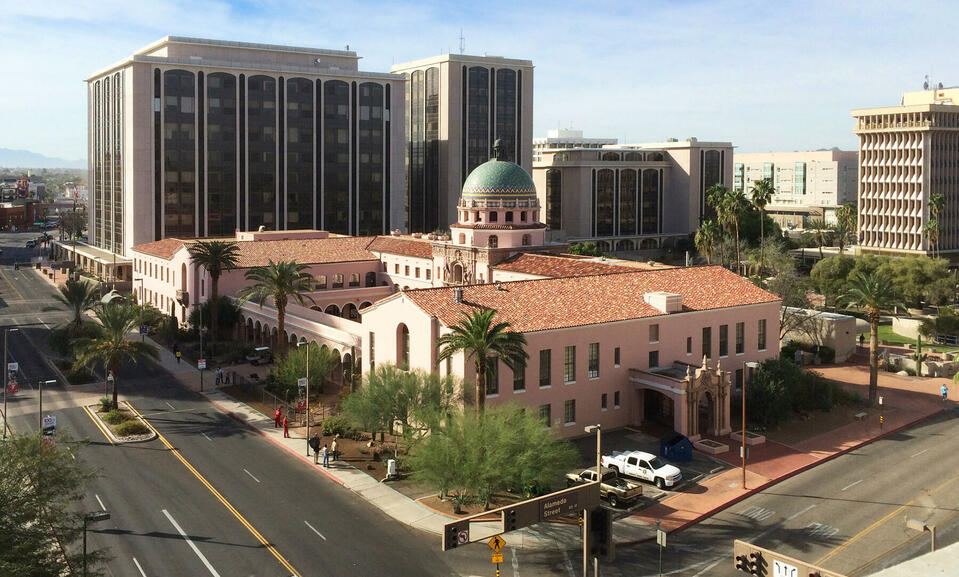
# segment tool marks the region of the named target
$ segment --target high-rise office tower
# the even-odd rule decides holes
[[[449,54],[392,66],[391,71],[407,78],[405,98],[407,187],[405,229],[409,232],[431,232],[457,221],[456,206],[465,179],[473,169],[490,159],[492,144],[498,139],[503,143],[506,159],[517,163],[529,172],[532,168],[532,116],[533,70],[532,61],[498,57]]]
[[[167,37],[87,78],[89,99],[90,245],[123,258],[131,246],[169,237],[233,236],[236,230],[325,229],[335,233],[358,235],[381,234],[391,229],[391,213],[403,214],[403,79],[391,74],[359,72],[356,52],[175,37]]]

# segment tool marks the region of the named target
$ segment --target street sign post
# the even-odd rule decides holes
[[[48,415],[42,418],[42,432],[44,437],[52,436],[55,434],[56,426],[56,417]]]
[[[206,359],[198,359],[197,364],[197,369],[202,370],[206,369]]]
[[[506,544],[506,542],[500,535],[496,535],[488,541],[488,545],[494,553],[500,553],[503,548]]]
[[[16,362],[9,362],[7,366],[7,369],[9,373],[14,373],[18,371],[18,363]]]

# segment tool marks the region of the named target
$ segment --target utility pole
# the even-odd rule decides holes
[[[18,328],[6,328],[4,331],[3,378],[3,401],[4,405],[3,410],[4,425],[3,434],[3,440],[5,441],[7,437],[8,425],[7,398],[9,382],[8,381],[8,373],[7,342],[9,331],[18,332]]]

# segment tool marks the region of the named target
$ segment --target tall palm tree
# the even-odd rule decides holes
[[[839,246],[840,255],[843,254],[845,244],[849,241],[850,237],[855,233],[856,223],[856,206],[852,203],[846,203],[836,208],[836,214],[837,221],[834,228]]]
[[[117,407],[120,377],[119,372],[123,361],[137,362],[147,358],[158,359],[158,352],[154,345],[136,340],[127,339],[128,335],[137,329],[140,321],[140,310],[136,305],[112,303],[101,307],[98,311],[97,316],[102,326],[98,337],[78,339],[74,344],[75,359],[74,370],[79,369],[95,362],[102,362],[105,368],[113,373],[113,408]]]
[[[927,238],[932,248],[933,256],[938,257],[938,243],[940,232],[939,224],[937,220],[928,220],[922,229],[923,235]]]
[[[854,306],[864,310],[870,326],[870,366],[869,399],[870,404],[875,403],[877,392],[878,366],[878,329],[881,315],[897,306],[902,306],[900,302],[892,281],[888,274],[878,270],[868,274],[857,272],[850,277],[847,291],[839,299],[848,306]]]
[[[929,205],[930,213],[933,219],[937,221],[939,216],[945,207],[945,196],[941,193],[935,193],[930,196]]]
[[[240,303],[254,301],[262,307],[270,297],[277,311],[278,356],[284,356],[290,343],[284,338],[286,309],[290,299],[305,307],[306,301],[315,302],[307,293],[311,291],[312,276],[304,271],[309,265],[288,261],[275,262],[271,259],[267,265],[254,267],[245,273],[245,278],[256,283],[237,292]]]
[[[826,224],[824,220],[820,218],[810,219],[806,224],[804,228],[812,233],[818,245],[820,261],[823,259],[822,247],[826,243],[826,239],[830,229],[829,225]]]
[[[741,263],[739,224],[749,207],[749,203],[743,191],[729,189],[718,183],[711,186],[706,192],[707,200],[717,211],[719,221],[725,225],[728,230],[735,233],[736,249],[736,270],[739,275]]]
[[[57,300],[69,307],[72,312],[74,317],[72,322],[76,329],[80,328],[83,322],[83,317],[84,313],[96,307],[99,303],[99,290],[94,284],[83,281],[73,280],[71,279],[59,288],[61,294],[56,296]]]
[[[775,190],[770,179],[762,179],[755,182],[751,192],[751,198],[752,204],[760,211],[760,227],[761,231],[760,240],[760,250],[759,273],[760,278],[762,278],[764,265],[764,252],[765,236],[764,232],[765,208],[771,201],[774,194]]]
[[[458,352],[463,352],[468,359],[474,360],[477,376],[475,387],[476,418],[478,419],[484,408],[488,357],[494,353],[513,371],[521,370],[525,368],[529,355],[525,350],[526,340],[523,334],[511,331],[509,323],[503,322],[494,324],[495,309],[482,309],[463,314],[465,318],[450,328],[451,332],[438,337],[437,344],[440,348],[438,362],[450,358]]]
[[[217,316],[219,295],[218,290],[218,282],[223,272],[234,269],[239,261],[239,248],[237,243],[228,241],[200,241],[189,246],[188,250],[193,263],[204,268],[210,276],[211,323],[210,331],[211,335],[211,356],[215,356],[216,339],[219,326]]]
[[[722,234],[722,230],[719,224],[715,220],[709,219],[702,223],[696,233],[695,238],[696,249],[705,254],[707,260],[707,264],[711,264],[711,257],[719,241]]]

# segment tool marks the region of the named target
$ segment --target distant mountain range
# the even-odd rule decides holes
[[[7,168],[60,168],[83,169],[87,168],[87,164],[86,160],[66,160],[59,158],[50,157],[37,153],[25,150],[17,150],[4,148],[0,148],[0,167]]]

